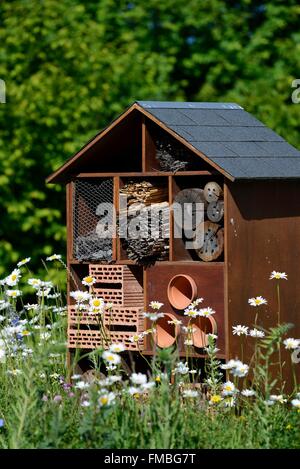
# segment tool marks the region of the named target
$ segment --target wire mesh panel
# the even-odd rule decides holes
[[[113,178],[101,179],[88,180],[84,179],[76,180],[73,201],[73,254],[75,259],[83,261],[95,260],[100,261],[111,261],[113,249],[112,245],[113,227],[114,218],[113,211]]]

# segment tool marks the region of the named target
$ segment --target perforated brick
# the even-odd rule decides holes
[[[141,308],[115,308],[111,311],[105,311],[103,318],[103,322],[105,329],[105,334],[110,343],[119,342],[123,342],[128,350],[134,350],[143,349],[143,340],[139,340],[139,346],[135,343],[129,340],[135,334],[140,334],[144,329],[144,320]],[[96,328],[100,328],[100,321],[99,314],[92,314],[87,311],[78,311],[71,304],[68,308],[68,344],[69,348],[83,348],[92,349],[98,347],[108,348],[108,344],[105,341],[101,332]],[[89,327],[90,325],[91,329],[83,329],[83,327]]]
[[[121,283],[122,285],[123,279],[123,267],[125,266],[119,265],[97,265],[89,264],[89,275],[95,278],[98,283]]]
[[[68,329],[68,347],[71,348],[92,349],[100,347],[107,348],[104,340],[100,332],[101,331],[90,330],[86,330]],[[133,334],[131,332],[117,331],[111,331],[110,334],[110,339],[111,343],[117,343],[121,342],[125,344],[127,350],[134,351],[138,351],[142,346],[142,340],[138,343],[130,340]]]
[[[96,279],[96,283],[93,287],[93,292],[98,297],[102,297],[107,302],[112,302],[115,306],[138,307],[143,307],[144,302],[143,293],[143,288],[135,274],[127,265],[114,265],[110,266],[104,265],[95,265],[91,264],[89,267],[89,274]],[[112,288],[118,284],[121,288]]]

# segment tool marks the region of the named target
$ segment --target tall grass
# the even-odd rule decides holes
[[[281,381],[273,379],[269,371],[270,362],[274,359],[290,326],[279,324],[264,333],[264,337],[257,339],[254,354],[250,364],[251,380],[248,372],[240,368],[220,363],[216,356],[215,337],[209,337],[209,343],[206,349],[207,355],[202,375],[195,362],[180,363],[176,349],[156,349],[155,362],[146,367],[148,374],[130,374],[121,362],[103,374],[108,362],[103,357],[103,350],[96,350],[87,358],[94,367],[93,375],[74,376],[67,382],[68,371],[66,367],[66,313],[58,288],[56,298],[50,298],[54,288],[46,285],[35,289],[35,293],[40,292],[35,306],[25,308],[19,296],[14,298],[7,295],[7,290],[18,287],[9,287],[4,280],[2,286],[0,341],[0,448],[7,448],[189,448],[300,448],[300,409],[297,405],[297,381],[292,394],[285,396]],[[240,391],[250,388],[251,396],[247,397]],[[118,353],[112,352],[113,357],[126,356],[126,352]]]

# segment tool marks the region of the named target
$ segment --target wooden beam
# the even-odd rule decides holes
[[[160,176],[158,177],[177,176],[203,176],[218,175],[220,171],[208,171],[183,171],[174,173],[172,172],[155,171],[149,172],[150,171],[137,172],[131,172],[117,173],[122,177],[155,177]],[[72,176],[72,179],[81,178],[87,178],[112,177],[116,176],[116,173],[101,173],[96,172],[92,173],[79,173]]]
[[[142,171],[145,172],[146,170],[146,133],[147,131],[145,122],[145,118],[143,115],[142,126]]]

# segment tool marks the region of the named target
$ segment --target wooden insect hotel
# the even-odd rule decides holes
[[[259,322],[263,327],[276,326],[276,298],[274,284],[269,279],[271,270],[286,271],[290,280],[284,283],[281,307],[282,321],[294,323],[293,337],[300,336],[299,321],[300,293],[297,283],[300,273],[300,152],[238,105],[226,103],[175,102],[140,102],[135,103],[49,177],[47,182],[66,184],[68,245],[69,291],[82,287],[81,280],[87,274],[95,278],[94,294],[112,304],[112,311],[105,313],[104,322],[113,342],[124,342],[130,351],[142,350],[145,355],[153,353],[153,348],[147,336],[138,342],[130,341],[132,336],[149,328],[149,319],[142,317],[151,300],[163,302],[165,316],[157,321],[157,343],[161,348],[177,343],[182,356],[184,352],[184,336],[178,326],[169,322],[176,318],[186,325],[189,319],[182,312],[197,297],[204,297],[203,306],[209,306],[217,312],[212,316],[193,318],[193,355],[202,358],[209,332],[217,334],[218,357],[224,359],[240,355],[240,342],[232,333],[232,326],[239,324],[251,325],[254,321],[253,309],[248,304],[248,298],[262,294],[269,302],[259,310]],[[70,350],[77,348],[90,349],[101,345],[96,316],[85,313],[79,315],[69,298],[68,315],[68,345]],[[186,205],[190,211],[190,225],[184,230],[177,212]],[[156,228],[150,232],[146,222],[150,216]],[[128,236],[128,227],[132,225],[133,236]],[[135,228],[137,214],[142,222]],[[108,209],[113,204],[114,212]]]

